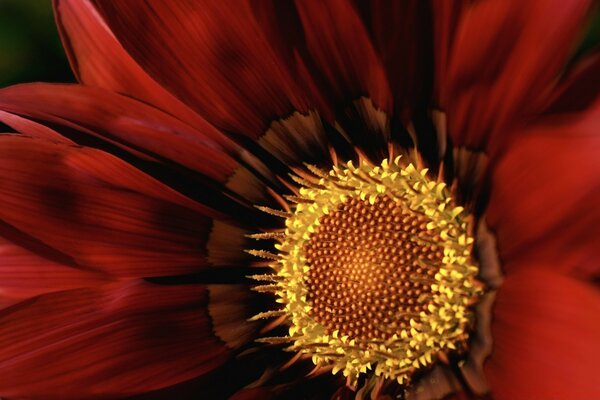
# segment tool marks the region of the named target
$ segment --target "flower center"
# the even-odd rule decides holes
[[[387,196],[377,197],[373,204],[356,197],[340,205],[331,213],[320,218],[320,224],[303,247],[309,269],[306,274],[307,302],[311,308],[309,314],[329,332],[338,331],[340,335],[363,341],[374,339],[388,340],[400,330],[410,328],[410,318],[419,318],[419,313],[427,311],[427,307],[434,300],[431,285],[436,283],[434,276],[439,272],[443,257],[442,249],[435,243],[440,239],[427,229],[428,218],[413,211]]]
[[[257,316],[285,315],[289,323],[289,349],[310,356],[318,366],[331,366],[334,374],[340,371],[352,381],[370,370],[376,375],[394,379],[401,383],[409,381],[416,371],[429,367],[445,354],[466,349],[469,332],[473,323],[473,306],[481,296],[481,286],[475,278],[478,268],[472,263],[471,252],[473,239],[469,231],[470,216],[464,214],[464,208],[455,206],[446,184],[428,179],[428,171],[398,157],[392,162],[385,160],[377,167],[363,161],[357,168],[350,162],[344,167],[334,167],[329,173],[308,165],[310,173],[303,173],[294,180],[300,185],[297,196],[288,198],[295,204],[290,214],[269,210],[285,218],[285,230],[272,238],[278,238],[277,254],[260,251],[249,251],[255,255],[271,258],[274,274],[256,278],[274,283],[256,288],[272,290],[284,308]]]

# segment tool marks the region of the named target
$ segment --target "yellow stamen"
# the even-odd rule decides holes
[[[269,259],[277,277],[272,284],[256,287],[261,291],[273,291],[283,309],[272,312],[273,316],[287,315],[289,324],[290,350],[309,355],[317,366],[331,366],[334,374],[341,372],[353,382],[362,374],[372,370],[374,374],[406,383],[416,370],[430,366],[446,353],[465,347],[473,317],[472,306],[483,291],[475,278],[478,270],[471,260],[472,237],[468,231],[470,218],[461,207],[456,207],[445,184],[432,181],[427,177],[428,171],[398,157],[392,162],[385,160],[377,167],[362,160],[357,167],[351,162],[327,172],[312,166],[306,166],[312,175],[305,173],[293,179],[301,185],[291,214],[269,209],[264,211],[285,218],[285,230],[276,246],[277,254],[263,251],[248,251],[257,256]],[[270,313],[262,313],[257,318],[269,317]]]

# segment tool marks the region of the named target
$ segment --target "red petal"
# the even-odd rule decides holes
[[[545,111],[545,113],[558,113],[583,111],[589,107],[593,107],[594,102],[598,101],[600,94],[600,79],[597,77],[600,76],[600,54],[596,52],[580,61],[558,87],[549,107]]]
[[[105,398],[130,395],[157,389],[190,379],[214,369],[228,358],[228,350],[211,332],[210,319],[205,309],[208,298],[205,288],[195,285],[173,286],[160,286],[138,281],[110,285],[98,288],[75,290],[45,295],[34,300],[24,302],[0,311],[0,395],[31,398]]]
[[[540,269],[530,268],[514,274],[509,274],[497,294],[492,330],[494,339],[494,350],[485,367],[491,386],[493,399],[591,399],[600,398],[600,389],[597,378],[597,365],[600,358],[600,346],[598,340],[600,336],[600,294],[596,287],[552,272],[550,265],[540,265]]]
[[[447,71],[449,64],[450,53],[452,48],[460,18],[462,14],[468,6],[468,0],[458,0],[454,1],[444,1],[435,3],[433,9],[433,24],[435,68],[434,79],[434,101],[446,111],[448,102],[452,100],[446,98],[447,84]]]
[[[61,142],[68,143],[72,143],[71,141],[52,129],[33,121],[26,119],[14,114],[0,110],[0,122],[1,122],[11,127],[18,132],[29,136]]]
[[[108,24],[122,44],[142,67],[180,99],[197,111],[210,122],[223,130],[246,134],[256,137],[263,132],[274,117],[286,115],[295,109],[303,110],[299,88],[293,78],[280,61],[255,19],[249,2],[240,2],[234,7],[221,1],[186,2],[157,1],[150,3],[139,0],[120,2],[97,0],[100,10]]]
[[[4,296],[14,299],[20,299],[32,297],[45,293],[69,289],[100,285],[109,282],[106,275],[85,270],[43,257],[17,244],[11,242],[0,236],[0,293]],[[3,235],[5,230],[0,227]]]
[[[312,1],[297,1],[296,5],[304,28],[308,50],[322,80],[319,84],[322,96],[326,98],[334,97],[328,101],[331,108],[337,105],[347,106],[349,101],[355,100],[361,96],[370,97],[375,103],[377,107],[391,112],[391,95],[383,66],[374,49],[364,25],[350,2],[345,0],[335,0],[326,2]]]
[[[122,147],[135,154],[142,152],[148,157],[162,161],[175,162],[222,182],[230,176],[239,163],[226,154],[233,151],[237,147],[214,128],[201,130],[195,129],[171,116],[138,101],[103,90],[77,85],[29,84],[10,87],[0,91],[0,108],[15,113],[80,130],[89,135],[97,136]]]
[[[156,82],[134,61],[117,40],[92,4],[90,0],[54,0],[54,5],[57,23],[68,56],[73,70],[79,80],[84,84],[103,88],[130,96],[151,104],[174,115],[201,130],[210,130],[208,123],[192,110]]]
[[[73,258],[78,264],[121,276],[155,276],[192,272],[206,264],[204,248],[212,220],[204,215],[206,211],[203,207],[182,196],[115,157],[93,149],[61,145],[39,140],[12,136],[0,139],[0,174],[2,181],[0,188],[0,219],[26,234]]]
[[[600,158],[600,138],[597,134],[600,128],[600,106],[584,115],[570,115],[552,119],[548,118],[530,129],[522,131],[492,172],[492,188],[487,216],[491,229],[497,233],[500,258],[505,262],[504,269],[510,269],[512,260],[526,258],[556,263],[556,267],[564,271],[575,271],[587,274],[599,274],[598,261],[600,254],[600,238],[597,233],[600,222]]]
[[[591,0],[533,0],[524,5],[522,1],[494,0],[475,4],[463,15],[456,36],[450,62],[448,81],[448,106],[449,132],[456,144],[477,147],[485,146],[489,139],[498,143],[488,145],[498,149],[505,138],[498,136],[515,124],[520,124],[543,109],[557,77],[565,64],[590,8]]]
[[[411,1],[377,0],[367,4],[371,13],[370,24],[374,39],[374,43],[382,60],[392,91],[396,111],[407,119],[411,117],[411,113],[416,105],[422,103],[426,96],[430,95],[427,79],[429,79],[429,67],[432,63],[430,46],[431,18],[427,3],[417,0]],[[445,6],[447,2],[440,2],[440,6]]]

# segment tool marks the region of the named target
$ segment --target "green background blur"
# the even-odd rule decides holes
[[[41,81],[54,82],[70,82],[75,81],[64,53],[55,25],[52,9],[51,0],[0,0],[0,87],[21,82]]]

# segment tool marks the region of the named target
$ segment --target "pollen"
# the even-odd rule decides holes
[[[428,171],[398,157],[375,166],[363,160],[357,167],[351,162],[326,172],[313,166],[293,178],[300,185],[290,213],[266,210],[285,219],[285,231],[266,236],[277,239],[274,252],[250,251],[254,255],[269,259],[274,274],[255,278],[269,281],[268,285],[257,286],[256,290],[273,292],[282,309],[264,313],[256,317],[285,316],[289,325],[289,337],[272,339],[290,342],[289,350],[308,355],[317,366],[331,367],[333,374],[341,373],[354,383],[361,374],[372,374],[406,383],[419,371],[447,358],[448,353],[465,351],[473,321],[473,306],[482,294],[482,286],[476,279],[478,269],[471,256],[473,240],[470,230],[471,218],[462,207],[456,206],[444,182],[428,178]],[[264,233],[255,238],[266,238]]]
[[[439,272],[443,257],[443,250],[434,243],[440,239],[426,229],[428,218],[413,212],[387,196],[380,196],[372,204],[359,198],[354,198],[340,205],[331,213],[321,217],[320,224],[303,247],[308,269],[305,280],[307,288],[307,302],[311,308],[310,315],[330,332],[338,331],[340,335],[361,341],[376,339],[389,340],[401,329],[410,328],[410,319],[420,315],[432,301],[431,285],[435,283],[435,274]]]

